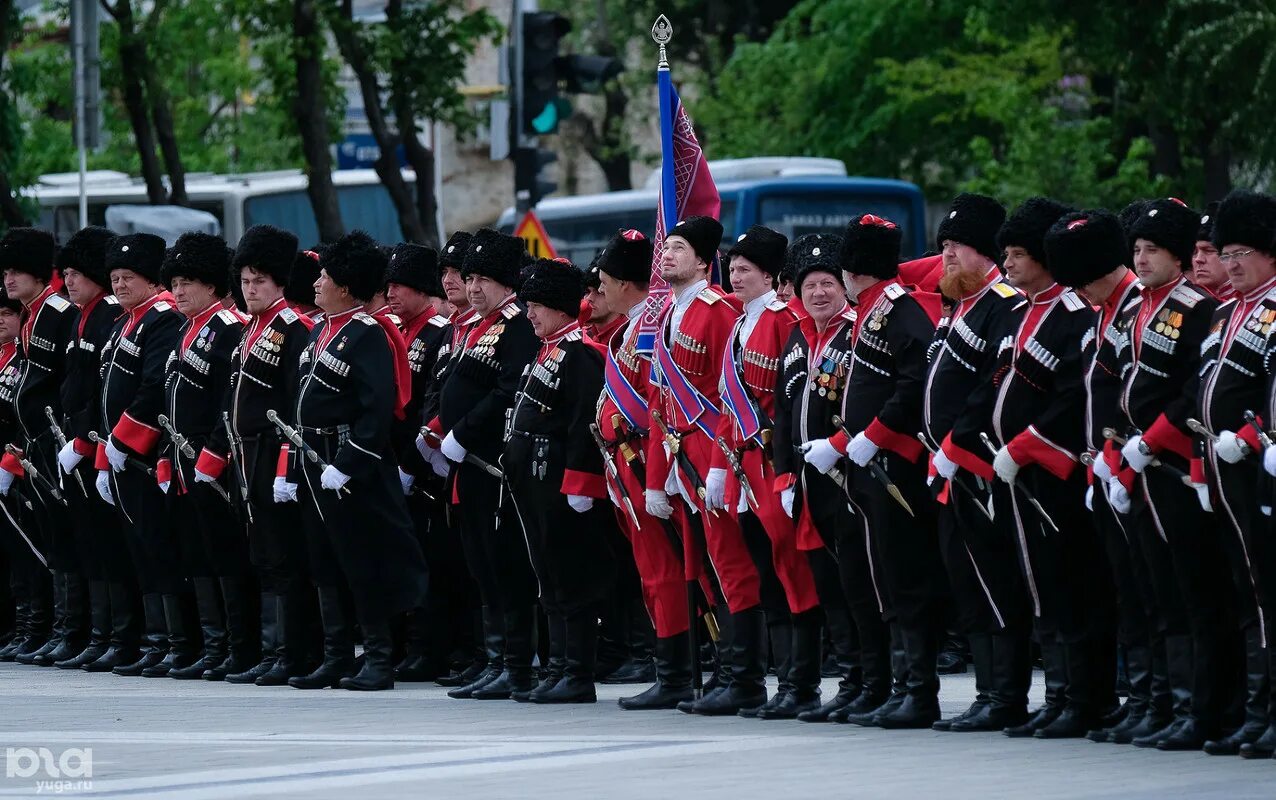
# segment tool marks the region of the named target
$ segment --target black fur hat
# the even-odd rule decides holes
[[[1191,268],[1191,261],[1201,216],[1177,198],[1151,200],[1145,207],[1143,212],[1128,229],[1128,238],[1131,243],[1141,238],[1167,250],[1180,261],[1180,267],[1185,271]]]
[[[1130,253],[1127,246],[1127,238],[1118,218],[1106,210],[1089,210],[1067,214],[1056,221],[1045,236],[1046,265],[1051,274],[1058,283],[1071,288],[1082,287],[1128,264]]]
[[[12,269],[27,273],[47,283],[52,279],[56,246],[52,234],[42,229],[27,227],[15,227],[9,229],[0,241],[0,271]]]
[[[431,248],[411,243],[401,243],[392,250],[385,276],[385,284],[394,283],[409,287],[435,297],[443,296],[437,252]]]
[[[1000,261],[1000,252],[996,243],[997,234],[1006,218],[1006,208],[994,198],[978,194],[964,193],[957,196],[939,225],[936,238],[937,246],[942,250],[944,241],[948,240],[967,245],[994,261]]]
[[[100,226],[89,226],[73,234],[57,254],[56,265],[62,273],[69,269],[74,269],[107,291],[110,291],[110,277],[105,265],[106,252],[116,235],[108,229]]]
[[[838,254],[838,262],[843,270],[854,275],[868,275],[884,280],[898,276],[899,251],[902,238],[902,231],[894,222],[874,215],[864,215],[848,224]]]
[[[288,285],[298,245],[297,237],[292,233],[264,223],[250,227],[244,232],[235,251],[231,266],[233,282],[237,283],[242,268],[249,267],[268,276],[278,285],[284,287]]]
[[[1123,230],[1128,235],[1135,221],[1140,217],[1150,201],[1146,199],[1140,199],[1131,202],[1120,211],[1117,216]]]
[[[601,251],[595,255],[588,268],[583,271],[583,279],[585,290],[599,290],[601,286],[599,263],[603,252]]]
[[[739,236],[727,253],[727,264],[735,256],[742,256],[773,277],[777,277],[784,266],[785,256],[789,241],[786,236],[770,228],[755,224]]]
[[[7,309],[14,313],[21,314],[23,307],[22,302],[9,296],[1,283],[0,286],[0,308]]]
[[[366,303],[385,287],[383,280],[388,259],[382,247],[364,231],[357,230],[343,236],[326,248],[320,257],[319,266],[337,286],[345,287],[356,300]]]
[[[666,238],[673,236],[680,236],[689,242],[697,256],[707,264],[712,264],[723,235],[723,227],[719,221],[707,216],[693,216],[680,221],[667,232]]]
[[[198,281],[213,286],[218,297],[223,297],[228,293],[230,252],[225,242],[220,236],[199,232],[188,232],[181,235],[166,255],[161,267],[160,275],[161,283],[171,290],[173,279],[180,277]]]
[[[440,273],[447,268],[461,269],[472,234],[465,231],[455,231],[438,253],[438,264]]]
[[[648,284],[651,278],[653,255],[653,242],[636,229],[620,230],[613,236],[599,256],[597,262],[597,268],[617,280]]]
[[[565,260],[539,259],[533,263],[518,292],[519,299],[526,303],[538,303],[563,312],[574,319],[580,314],[581,302],[584,296],[583,275],[577,267]]]
[[[1211,201],[1207,205],[1199,220],[1199,224],[1196,237],[1197,241],[1212,242],[1215,220],[1220,205],[1220,201]]]
[[[109,244],[105,258],[105,268],[108,275],[116,269],[127,269],[156,284],[160,283],[160,272],[165,259],[166,245],[165,240],[157,235],[146,233],[136,233],[127,235],[118,236]]]
[[[1050,199],[1042,197],[1033,197],[1028,199],[1011,213],[1001,227],[997,235],[997,246],[1000,251],[1012,246],[1022,247],[1035,261],[1044,266],[1046,262],[1044,239],[1047,232],[1058,219],[1074,209]]]
[[[786,258],[786,268],[793,271],[795,293],[800,297],[802,284],[806,277],[816,272],[826,272],[841,282],[841,268],[839,259],[842,237],[835,234],[819,234],[814,233],[801,236],[790,245]]]
[[[519,275],[526,262],[526,245],[523,239],[501,233],[489,228],[482,228],[473,235],[469,242],[461,269],[462,276],[477,275],[489,278],[506,287],[517,288],[519,284]]]
[[[1276,199],[1269,195],[1238,189],[1229,193],[1221,203],[1215,218],[1212,242],[1220,252],[1226,245],[1242,245],[1269,253],[1273,252],[1273,238],[1276,233]]]
[[[314,284],[319,277],[321,252],[327,249],[325,245],[316,245],[310,249],[295,253],[290,267],[287,284],[284,293],[285,299],[291,303],[307,306],[315,306],[315,295]]]

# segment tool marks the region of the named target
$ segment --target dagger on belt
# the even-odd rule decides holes
[[[1255,414],[1250,410],[1246,410],[1243,415],[1245,420],[1256,432],[1260,444],[1266,449],[1273,446],[1273,442],[1268,432],[1263,429],[1259,423]]]
[[[717,511],[708,507],[706,501],[707,493],[703,478],[694,467],[689,457],[681,448],[681,439],[668,428],[659,410],[653,409],[651,413],[652,418],[676,462],[678,469],[686,474],[687,479],[691,482],[694,492],[698,497],[707,512],[717,517]]]
[[[55,485],[45,478],[41,474],[30,460],[26,458],[24,453],[11,443],[5,446],[6,452],[18,460],[23,470],[35,481],[41,484],[59,502],[65,506],[67,502]]]
[[[158,423],[169,435],[180,454],[191,460],[196,459],[197,455],[185,436],[177,432],[166,415],[160,414],[157,418]],[[208,483],[227,504],[232,504],[228,494],[218,481]]]
[[[266,412],[267,419],[276,426],[290,443],[298,447],[305,456],[322,472],[329,466],[312,447],[307,444],[299,432],[281,419],[275,410],[271,409]],[[343,485],[337,490],[338,494],[350,494],[349,488]]]
[[[66,437],[56,419],[55,415],[51,406],[45,406],[44,411],[60,450],[66,447],[67,443]],[[88,495],[87,490],[79,472],[73,469],[72,473],[83,494],[87,499]]]
[[[1040,518],[1044,522],[1058,534],[1059,529],[1051,517],[1033,494],[1016,480],[1009,483],[1013,492],[1018,492],[1020,496],[1030,504]],[[995,459],[998,449],[989,436],[984,432],[980,432],[978,436]]]
[[[591,422],[589,426],[592,435],[602,455],[603,461],[608,474],[615,484],[624,508],[637,531],[641,531],[641,525],[628,492],[622,481],[613,457],[606,444],[596,423]]]
[[[986,506],[984,502],[980,502],[979,495],[974,488],[967,483],[958,474],[946,479],[950,484],[954,485],[968,496],[990,522],[994,521],[993,515]],[[938,450],[930,446],[929,442],[923,433],[919,432],[916,437],[933,456],[938,454]]]
[[[874,460],[870,460],[865,466],[876,480],[885,488],[887,492],[912,518],[916,515],[898,487],[890,478],[882,467]],[[842,418],[838,415],[832,415],[832,422],[837,427],[850,439],[854,439],[854,434],[850,431]]]
[[[1186,422],[1188,428],[1204,438],[1212,444],[1217,444],[1219,438],[1198,420],[1189,418]],[[1242,451],[1242,456],[1247,457],[1253,452],[1245,442],[1242,440],[1239,444]]]
[[[1190,477],[1178,469],[1165,463],[1153,456],[1149,446],[1140,440],[1140,452],[1146,456],[1151,456],[1149,466],[1159,469],[1178,479],[1186,485],[1192,485]],[[1127,442],[1126,438],[1117,433],[1115,429],[1106,426],[1102,431],[1104,438],[1113,441],[1116,445],[1124,447]]]
[[[756,511],[759,506],[758,500],[747,477],[739,458],[723,437],[717,437],[716,442],[724,454],[728,465],[738,482],[751,508]]]

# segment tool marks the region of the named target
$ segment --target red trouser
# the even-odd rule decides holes
[[[743,452],[741,465],[756,499],[756,507],[750,504],[750,509],[760,521],[772,544],[772,561],[778,579],[783,587],[791,613],[797,614],[810,610],[820,604],[808,557],[798,550],[795,524],[784,511],[779,494],[774,491],[775,475],[772,467],[764,458],[761,450],[757,448]],[[733,472],[728,469],[725,493],[725,505],[733,516],[739,506],[740,485]]]
[[[643,485],[623,459],[617,457],[617,469],[634,508],[641,530],[637,530],[626,509],[616,508],[621,529],[630,541],[642,586],[644,601],[652,621],[657,637],[664,638],[683,634],[688,630],[687,587],[679,554],[662,528],[661,520],[647,515]]]
[[[720,512],[716,515],[705,513],[702,500],[696,498],[697,511],[701,514],[707,551],[730,611],[737,614],[760,603],[760,578],[746,545],[737,521],[732,513]],[[697,429],[683,435],[681,442],[682,451],[686,453],[702,480],[707,477],[711,462],[712,451],[718,447],[704,433]],[[690,513],[678,500],[673,500],[676,519],[683,533],[688,580],[698,577],[701,558],[695,543],[695,529],[689,518]],[[695,492],[688,478],[680,473],[680,477],[690,494]]]

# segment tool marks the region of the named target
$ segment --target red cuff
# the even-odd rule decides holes
[[[287,477],[289,453],[289,445],[286,443],[281,445],[279,455],[277,460],[276,477]]]
[[[1116,475],[1121,469],[1122,455],[1114,440],[1108,438],[1104,444],[1103,450],[1100,456],[1108,467],[1112,475]]]
[[[605,483],[603,475],[568,469],[564,473],[560,491],[566,495],[576,495],[601,499],[607,496]]]
[[[172,476],[172,462],[167,458],[162,458],[157,461],[155,472],[157,484],[162,484],[171,482]]]
[[[1203,485],[1207,483],[1203,458],[1192,458],[1190,461],[1190,478],[1192,482],[1199,485]]]
[[[95,450],[95,445],[90,441],[80,438],[76,438],[72,440],[74,452],[82,457],[86,457],[94,454]]]
[[[1155,454],[1166,449],[1186,459],[1191,459],[1193,451],[1193,439],[1173,425],[1165,415],[1161,414],[1143,434],[1142,439]]]
[[[94,468],[99,471],[111,469],[110,464],[105,452],[105,445],[100,440],[96,446],[96,450],[94,458]]]
[[[435,434],[440,440],[445,437],[445,433],[443,429],[439,418],[436,416],[427,423],[426,427]]]
[[[796,476],[792,473],[788,473],[781,475],[777,475],[774,484],[774,491],[778,493],[790,488],[794,486],[796,482]]]
[[[1248,445],[1251,452],[1256,453],[1262,453],[1263,449],[1258,439],[1257,432],[1252,425],[1244,424],[1236,433],[1237,437]]]
[[[10,473],[17,477],[24,477],[25,473],[17,457],[10,453],[6,452],[0,459],[0,469]]]
[[[220,478],[226,466],[227,459],[220,456],[209,451],[205,448],[201,452],[196,462],[195,469],[200,472],[215,478]]]
[[[945,481],[936,497],[936,502],[941,505],[947,505],[949,501],[951,482]]]
[[[889,450],[911,462],[916,463],[923,451],[923,446],[917,438],[892,430],[885,425],[876,417],[867,427],[864,432],[867,438],[880,448]]]
[[[963,469],[987,481],[991,481],[995,475],[990,461],[986,461],[967,450],[955,444],[950,433],[945,439],[941,446],[941,450],[947,458]]]
[[[143,456],[149,455],[161,435],[159,429],[138,421],[125,412],[121,417],[111,433],[114,438],[137,454]]]
[[[1021,466],[1037,464],[1061,480],[1066,480],[1078,463],[1073,455],[1041,435],[1032,425],[1008,442],[1007,448],[1010,456]]]
[[[1137,475],[1132,468],[1127,467],[1114,474],[1116,478],[1128,493],[1133,493],[1135,480]]]
[[[849,438],[845,432],[839,429],[828,441],[840,454],[845,455],[849,444]]]

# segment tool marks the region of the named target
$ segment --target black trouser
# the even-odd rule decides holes
[[[458,503],[452,507],[454,518],[459,524],[466,562],[478,586],[483,605],[489,607],[489,613],[502,614],[505,609],[520,605],[530,606],[536,602],[537,588],[523,532],[508,497],[504,497],[500,481],[475,466],[463,463],[454,469]]]
[[[247,520],[248,559],[256,572],[264,592],[283,594],[309,584],[309,566],[306,534],[301,521],[301,508],[295,503],[274,503],[273,494],[280,444],[274,436],[254,436],[243,439],[244,461],[247,473],[248,501],[251,507],[251,520]],[[232,496],[241,496],[237,478],[229,472],[238,468],[233,461],[227,465],[228,483]]]
[[[1115,592],[1117,619],[1117,641],[1125,648],[1149,646],[1155,631],[1160,629],[1162,622],[1158,609],[1151,572],[1141,550],[1134,508],[1130,515],[1119,514],[1111,507],[1103,483],[1096,483],[1092,500],[1094,524],[1105,554]]]
[[[178,545],[173,536],[164,496],[160,491],[155,478],[130,464],[123,470],[112,474],[111,489],[142,594],[162,594],[173,595],[179,593],[184,583]]]
[[[27,441],[24,456],[39,472],[40,478],[29,473],[24,480],[27,486],[26,497],[32,502],[32,513],[47,547],[46,554],[50,569],[60,572],[79,573],[82,555],[79,541],[74,533],[67,494],[60,486],[59,479],[62,474],[56,459],[57,446],[51,431],[44,424],[35,438]],[[52,492],[56,489],[64,500],[58,500]]]

